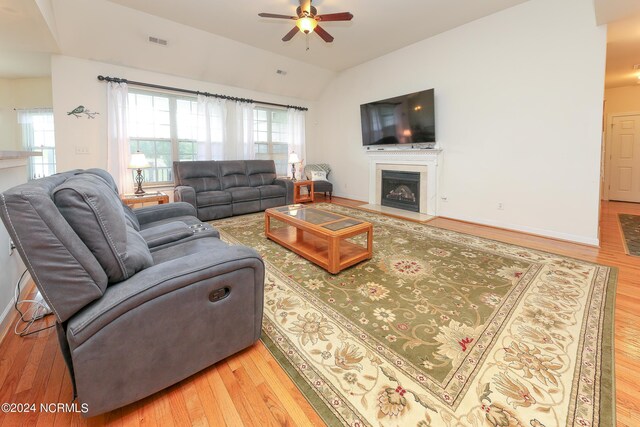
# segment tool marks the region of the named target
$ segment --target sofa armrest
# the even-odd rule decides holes
[[[249,269],[253,271],[253,284],[238,282],[227,279],[223,285],[230,287],[241,286],[260,285],[259,293],[256,297],[256,309],[260,315],[255,327],[256,339],[260,334],[264,278],[264,264],[259,254],[251,248],[239,245],[226,247],[213,253],[209,250],[163,262],[141,271],[125,281],[108,287],[103,297],[83,309],[70,319],[67,326],[67,338],[72,349],[77,347],[119,317],[136,309],[143,311],[152,306],[150,302],[193,284],[202,282],[240,270]],[[206,240],[201,238],[199,242]]]
[[[157,221],[182,216],[196,216],[197,213],[195,207],[187,203],[181,202],[176,203],[162,204],[134,209],[133,211],[138,219],[140,225],[142,225]]]
[[[196,193],[194,188],[189,186],[176,186],[174,189],[174,202],[185,202],[191,204],[195,208],[197,208]]]
[[[294,203],[293,190],[294,185],[292,180],[287,178],[278,178],[273,181],[274,185],[279,185],[285,188],[286,190],[286,204],[289,205]]]

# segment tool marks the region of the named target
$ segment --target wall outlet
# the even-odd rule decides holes
[[[501,202],[497,204],[497,209],[500,210],[504,210],[504,206],[502,202]]]
[[[76,145],[75,148],[75,154],[78,155],[86,155],[90,154],[90,150],[88,146],[80,146]]]

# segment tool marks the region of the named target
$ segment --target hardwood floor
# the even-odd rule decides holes
[[[209,425],[214,426],[261,425],[323,425],[322,421],[263,345],[259,343],[161,392],[121,409],[87,420],[76,413],[56,413],[0,414],[0,426],[105,425],[131,426],[146,425]],[[618,213],[640,214],[640,204],[604,202],[602,206],[601,234],[601,248],[597,248],[440,218],[430,221],[430,225],[476,235],[617,267],[619,271],[615,321],[617,420],[618,426],[640,426],[640,258],[625,255],[617,217]],[[51,329],[25,338],[19,338],[10,331],[0,344],[0,402],[29,403],[69,403],[72,395],[70,379],[59,351],[55,332]],[[356,206],[362,203],[334,197],[333,202],[349,206]],[[45,321],[50,323],[54,320],[50,317]]]

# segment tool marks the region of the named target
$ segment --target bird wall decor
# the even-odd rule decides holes
[[[77,118],[81,118],[82,114],[86,115],[86,117],[90,119],[94,119],[96,115],[100,114],[99,112],[95,112],[91,111],[83,106],[84,105],[80,105],[77,107],[68,113],[67,111],[67,115],[72,115],[76,117]]]

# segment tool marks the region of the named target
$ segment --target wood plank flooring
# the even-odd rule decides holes
[[[97,426],[102,425],[127,426],[180,426],[189,425],[230,426],[249,425],[290,426],[323,425],[322,421],[263,345],[259,343],[161,392],[126,407],[88,420],[75,413],[58,413],[0,414],[0,427],[25,425],[46,426]],[[615,322],[617,417],[617,426],[640,426],[640,258],[627,256],[624,251],[617,217],[618,213],[640,214],[640,204],[602,202],[601,247],[597,248],[441,218],[430,221],[430,225],[485,237],[612,266],[619,268]],[[72,395],[71,383],[58,347],[55,331],[50,329],[25,338],[15,336],[12,329],[0,343],[0,402],[29,403],[69,403]],[[334,197],[333,202],[349,206],[357,206],[363,203]],[[54,320],[49,317],[45,322],[50,323]]]

